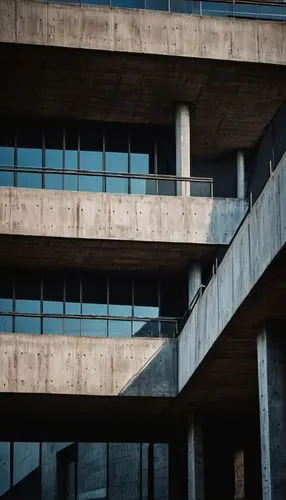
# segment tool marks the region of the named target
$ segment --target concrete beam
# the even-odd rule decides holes
[[[0,393],[18,393],[107,396],[118,396],[130,383],[134,383],[136,376],[152,362],[155,356],[159,356],[156,370],[149,371],[148,386],[141,388],[134,395],[140,395],[143,389],[145,396],[175,396],[177,387],[166,379],[163,387],[160,381],[166,373],[164,365],[159,362],[160,355],[167,343],[173,353],[172,341],[168,339],[142,338],[101,338],[73,337],[53,335],[0,334]]]
[[[86,49],[142,53],[223,60],[265,63],[285,65],[286,42],[285,33],[285,25],[281,22],[275,22],[237,19],[179,14],[156,11],[99,7],[83,5],[67,5],[39,2],[32,0],[0,0],[0,42],[72,47]]]
[[[235,237],[216,273],[212,278],[204,293],[196,305],[179,338],[179,391],[183,388],[243,302],[256,285],[258,281],[286,243],[286,154],[284,154],[275,171]]]
[[[190,197],[119,195],[108,194],[16,188],[0,188],[0,235],[12,235],[109,240],[182,243],[205,244],[228,244],[241,221],[247,209],[247,202],[235,199],[222,199]]]
[[[285,369],[286,359],[285,329],[279,331],[275,327],[267,325],[260,333],[257,340],[258,372],[260,416],[261,456],[262,486],[263,500],[284,500],[286,497],[286,451],[285,447],[286,429],[285,417],[286,411],[286,395],[285,397],[286,383]]]

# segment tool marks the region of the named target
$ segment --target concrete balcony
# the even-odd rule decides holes
[[[247,211],[247,202],[236,199],[160,196],[128,195],[45,190],[20,188],[0,188],[0,232],[2,255],[7,265],[21,261],[21,265],[32,265],[80,267],[112,268],[181,270],[185,269],[191,260],[210,255],[218,245],[228,245]]]

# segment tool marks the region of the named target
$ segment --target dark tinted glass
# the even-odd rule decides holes
[[[105,276],[94,274],[90,278],[90,273],[85,273],[87,274],[83,274],[82,287],[82,314],[89,315],[107,315],[107,281]]]
[[[43,141],[41,129],[40,127],[35,127],[23,126],[19,131],[17,137],[17,165],[20,167],[42,167],[43,151],[42,147],[43,145]]]
[[[160,280],[160,317],[179,317],[183,315],[186,309],[187,305],[187,285],[186,281],[183,277],[179,276],[175,276],[171,275],[170,277],[167,277]]]
[[[121,130],[116,130],[116,132],[114,128],[107,128],[105,135],[105,151],[106,149],[105,163],[106,171],[111,172],[128,172],[128,135],[125,129]]]
[[[64,285],[63,278],[58,274],[48,273],[43,276],[43,313],[54,314],[63,314],[64,310],[63,304],[64,290]]]
[[[40,276],[37,276],[36,271],[35,274],[31,276],[31,274],[24,275],[18,276],[15,282],[15,308],[16,312],[29,313],[40,313],[41,311],[40,303],[41,295],[41,283]]]
[[[78,149],[79,145],[78,140],[79,142],[78,132],[76,128],[66,127],[65,141],[64,164],[66,170],[78,170],[79,151]],[[67,189],[71,189],[68,186]],[[66,180],[66,175],[65,178]]]
[[[117,316],[132,316],[132,280],[128,277],[122,278],[114,276],[109,279],[109,314]]]
[[[101,171],[103,167],[103,134],[99,127],[93,126],[87,126],[81,130],[80,141],[80,170],[92,170]],[[89,181],[92,178],[88,177]]]
[[[80,275],[77,273],[71,273],[66,276],[65,281],[65,314],[77,315],[81,313],[81,298],[80,300],[81,292],[81,284]]]
[[[51,129],[47,129],[45,133],[45,168],[62,169],[63,167],[63,132],[62,128],[52,127]]]
[[[151,317],[159,317],[158,290],[158,284],[157,280],[153,278],[147,279],[142,279],[136,278],[134,282],[134,316]]]
[[[5,275],[4,274],[1,278],[0,283],[0,312],[12,312],[13,308],[13,293],[12,280],[9,276]]]

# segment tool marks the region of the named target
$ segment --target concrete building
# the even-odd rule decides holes
[[[285,300],[286,296],[285,247],[286,223],[286,3],[281,1],[101,0],[0,0],[0,58],[2,74],[0,81],[0,244],[1,262],[0,299],[0,497],[4,499],[79,500],[205,500],[218,499],[286,500]]]

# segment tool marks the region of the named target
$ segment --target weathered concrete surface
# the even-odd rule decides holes
[[[0,334],[0,393],[27,393],[73,395],[116,396],[120,393],[142,368],[147,366],[169,341],[162,339],[151,339],[137,338],[133,339],[103,338],[88,338],[51,335]],[[154,396],[162,396],[162,389],[157,395],[155,390],[156,380],[148,380],[151,385],[149,395],[145,390],[145,395]],[[174,386],[169,389],[166,383],[163,396],[174,396]]]
[[[196,305],[179,339],[179,391],[183,388],[240,306],[277,255],[284,246],[286,241],[286,155],[285,153],[277,168],[265,187],[263,192],[244,222],[217,271],[210,282],[205,292]]]
[[[268,63],[285,65],[286,43],[284,23],[250,20],[246,20],[179,14],[155,11],[112,8],[81,5],[65,5],[37,2],[30,0],[0,0],[0,42],[46,45],[83,48],[88,49],[169,55],[224,60]]]
[[[178,371],[177,366],[177,341],[173,339],[165,339],[165,344],[149,363],[140,370],[136,375],[123,389],[120,394],[126,396],[140,396],[144,397],[153,395],[162,397],[169,396],[177,396],[177,375]]]
[[[235,199],[229,199],[186,197],[119,195],[110,194],[16,188],[0,188],[0,235],[13,235],[110,240],[156,242],[211,244],[228,244],[234,233],[241,222],[247,210],[247,202]]]

